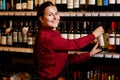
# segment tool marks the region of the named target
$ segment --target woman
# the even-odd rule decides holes
[[[59,17],[58,11],[55,5],[50,2],[45,2],[39,6],[37,15],[38,15],[39,20],[41,25],[41,27],[37,35],[36,40],[34,51],[35,57],[34,55],[35,62],[35,66],[37,71],[40,76],[40,79],[38,80],[58,80],[59,77],[63,77],[67,79],[65,80],[69,80],[68,77],[68,70],[67,72],[68,64],[71,63],[71,64],[74,63],[79,64],[85,61],[90,59],[90,57],[97,53],[101,51],[101,49],[98,49],[98,42],[91,51],[90,53],[78,54],[74,54],[68,55],[68,51],[71,50],[79,50],[84,47],[88,45],[90,43],[97,37],[103,33],[104,33],[104,31],[102,27],[98,27],[97,29],[93,31],[93,33],[89,35],[82,38],[72,40],[68,40],[61,37],[59,32],[56,29],[58,26],[60,19],[60,15]]]

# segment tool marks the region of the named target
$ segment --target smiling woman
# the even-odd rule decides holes
[[[80,38],[71,40],[62,38],[60,33],[59,32],[56,28],[57,28],[59,23],[60,17],[58,13],[58,11],[55,5],[51,2],[44,2],[44,3],[40,5],[37,12],[38,20],[39,20],[41,25],[40,24],[40,29],[36,36],[36,40],[34,50],[34,64],[37,71],[40,77],[39,80],[70,80],[69,77],[68,72],[69,74],[68,68],[68,64],[70,64],[74,63],[79,64],[85,61],[90,59],[90,57],[97,53],[101,51],[101,49],[98,49],[98,43],[94,46],[90,53],[89,52],[82,54],[78,54],[76,53],[72,54],[68,54],[68,51],[71,50],[79,50],[84,47],[91,43],[95,38],[101,35],[104,31],[102,27],[103,26],[101,26],[94,30],[92,34],[90,34],[87,36]]]

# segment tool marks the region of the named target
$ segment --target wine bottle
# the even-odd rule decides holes
[[[69,40],[74,39],[74,30],[73,25],[73,21],[69,21],[68,24],[69,29],[68,34],[68,39],[71,39]]]
[[[73,0],[68,0],[67,5],[67,10],[69,11],[73,11]]]
[[[96,10],[94,11],[102,11],[103,7],[102,9],[103,5],[103,0],[97,0],[96,3],[96,8],[95,6]]]
[[[22,10],[22,0],[16,0],[16,10]]]
[[[115,11],[115,7],[116,3],[115,0],[109,0],[108,12],[109,11]]]
[[[55,0],[56,6],[58,10],[58,11],[62,11],[63,7],[61,5],[61,0],[56,0],[56,2]]]
[[[27,10],[33,10],[34,8],[33,0],[27,0]]]
[[[120,51],[120,22],[117,22],[117,26],[116,33],[116,52],[119,53]]]
[[[86,11],[87,9],[87,7],[86,0],[80,0],[79,2],[80,4],[79,5],[80,11]]]
[[[12,20],[10,20],[9,24],[9,28],[6,29],[7,39],[7,46],[12,46],[13,45],[12,38],[13,37],[12,33],[12,29],[13,25],[12,24]]]
[[[22,0],[22,10],[27,10],[27,0]]]
[[[83,23],[82,33],[81,31],[81,37],[87,36],[88,35],[87,24],[85,20]]]
[[[80,11],[79,8],[79,0],[73,0],[73,11]]]
[[[116,4],[115,9],[116,11],[120,11],[119,9],[120,5],[120,0],[116,0]]]
[[[6,0],[2,0],[2,10],[6,10]]]
[[[18,47],[18,21],[16,20],[14,20],[14,24],[13,33],[13,46]]]
[[[60,27],[62,28],[61,32],[61,36],[66,39],[68,39],[68,33],[66,23],[66,21],[62,21]]]
[[[27,39],[27,41],[28,39],[27,44],[29,48],[33,48],[35,35],[34,34],[34,28],[32,22],[33,21],[30,21],[28,26],[29,26],[28,32],[27,35],[28,36]]]
[[[7,40],[6,35],[6,30],[7,26],[6,21],[4,21],[2,27],[1,40],[1,44],[2,46],[6,46],[7,43],[6,38]]]
[[[24,24],[23,26],[23,21],[19,21],[18,34],[18,39],[19,47],[23,47],[23,46],[22,42],[23,44],[23,40],[22,37],[23,39],[22,35],[22,31]]]
[[[108,0],[103,0],[103,4],[102,11],[108,11]]]
[[[67,0],[61,0],[61,4],[63,8],[62,11],[67,11]]]
[[[113,20],[111,23],[111,28],[109,30],[109,34],[108,45],[108,49],[110,52],[114,52],[116,49],[116,36],[115,23]]]
[[[87,11],[94,11],[95,7],[95,2],[96,4],[95,0],[87,0]]]
[[[38,1],[40,0],[34,0],[34,10],[37,10],[39,5]]]
[[[75,33],[75,37],[74,38],[76,39],[82,37],[80,36],[81,32],[80,27],[79,23],[81,23],[79,21],[75,21],[74,24],[75,28],[76,26]]]
[[[27,41],[28,37],[27,39],[28,35],[27,37],[28,29],[29,29],[28,22],[26,20],[25,25],[22,30],[22,35],[23,43],[23,47],[27,47]]]

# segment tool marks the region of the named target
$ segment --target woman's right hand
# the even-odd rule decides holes
[[[96,37],[97,37],[104,33],[104,30],[102,26],[100,26],[94,30],[93,33],[95,36]]]

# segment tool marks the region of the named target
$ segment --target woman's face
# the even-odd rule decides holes
[[[53,29],[53,30],[57,30],[55,29],[57,28],[59,23],[60,17],[58,13],[58,11],[56,7],[57,6],[48,6],[50,7],[46,7],[44,11],[44,16],[42,17],[40,17],[40,21],[42,22],[42,26],[45,27],[49,27]]]

